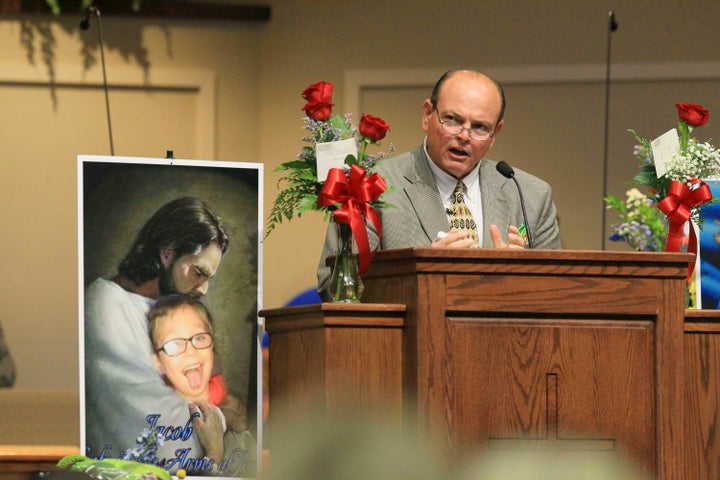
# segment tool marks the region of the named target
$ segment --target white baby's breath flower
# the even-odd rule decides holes
[[[667,165],[667,177],[672,180],[688,183],[694,178],[701,179],[717,176],[720,172],[720,152],[707,142],[703,143],[699,143],[694,139],[689,139],[687,148],[684,154],[673,158]]]

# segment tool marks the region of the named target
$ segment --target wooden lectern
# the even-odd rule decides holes
[[[441,439],[449,466],[469,451],[560,449],[579,450],[632,458],[644,471],[660,479],[684,479],[683,440],[683,356],[684,288],[690,254],[545,250],[505,251],[489,249],[449,250],[420,248],[378,252],[366,277],[363,305],[319,305],[262,311],[270,337],[270,403],[292,397],[330,409],[345,402],[368,411],[379,405],[396,411],[399,421],[412,421],[420,430]]]

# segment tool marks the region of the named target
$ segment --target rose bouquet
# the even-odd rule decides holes
[[[381,236],[381,222],[375,208],[386,204],[379,198],[386,189],[385,181],[380,175],[371,171],[376,164],[388,154],[381,152],[372,155],[367,152],[368,145],[378,145],[391,128],[380,118],[366,114],[362,115],[358,128],[354,126],[348,113],[343,116],[332,113],[333,84],[322,81],[309,86],[301,93],[306,102],[302,109],[305,113],[303,129],[309,132],[302,140],[307,143],[294,160],[282,164],[275,170],[286,174],[277,182],[281,189],[275,200],[269,216],[266,237],[281,221],[299,217],[307,211],[321,211],[329,220],[349,226],[356,241],[361,263],[360,271],[361,275],[368,267],[371,253],[365,223],[370,222]],[[325,158],[329,152],[336,162],[326,163]]]
[[[700,105],[679,102],[676,106],[679,118],[677,130],[673,129],[652,141],[642,137],[633,130],[629,130],[635,137],[638,143],[635,149],[635,155],[641,162],[640,172],[632,179],[632,184],[645,186],[648,190],[647,202],[656,206],[663,215],[663,223],[667,217],[667,238],[664,249],[668,251],[681,251],[687,222],[691,221],[702,228],[701,206],[712,200],[712,195],[709,188],[702,179],[720,175],[720,152],[708,142],[701,143],[691,135],[694,129],[708,123],[709,111]],[[627,206],[614,196],[608,196],[605,200],[609,208],[614,208],[619,211],[621,219],[627,221]],[[642,223],[656,235],[661,234],[657,226],[657,217],[648,215],[646,211],[644,216],[631,219]],[[695,229],[689,228],[688,251],[695,253],[697,246]],[[631,236],[618,234],[623,224],[613,226],[614,232],[610,239],[630,242]]]

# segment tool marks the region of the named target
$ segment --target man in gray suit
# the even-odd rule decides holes
[[[438,81],[429,99],[423,102],[422,125],[426,135],[423,145],[411,151],[383,161],[375,169],[386,181],[391,190],[382,198],[394,207],[378,210],[382,220],[382,239],[378,238],[372,227],[368,228],[371,246],[385,250],[412,247],[464,248],[476,246],[502,248],[525,248],[526,242],[518,228],[524,221],[518,192],[514,182],[496,171],[497,162],[484,158],[489,149],[493,146],[504,125],[505,96],[498,82],[479,72],[461,69],[447,71]],[[555,205],[552,200],[550,186],[538,178],[516,168],[515,177],[522,189],[528,221],[534,248],[561,248]],[[478,244],[466,230],[451,229],[449,213],[452,209],[451,197],[458,181],[462,181],[465,189],[464,199],[477,224]],[[331,270],[325,266],[326,257],[334,254],[336,241],[333,230],[329,228],[318,271],[319,289],[324,292]]]

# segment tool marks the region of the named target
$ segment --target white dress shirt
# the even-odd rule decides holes
[[[461,179],[466,186],[465,201],[477,225],[478,237],[478,245],[482,245],[483,235],[483,228],[482,205],[479,184],[479,170],[480,162],[465,178]],[[423,143],[427,160],[436,182],[440,196],[443,200],[445,210],[452,208],[451,198],[457,183],[458,179],[439,168],[430,158],[427,152],[426,139]]]

